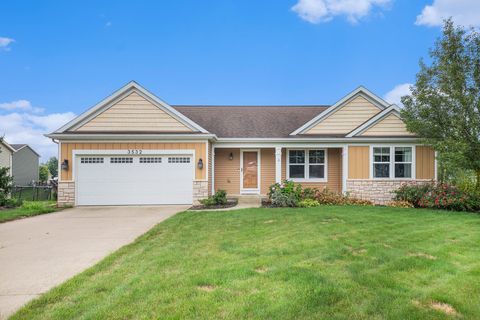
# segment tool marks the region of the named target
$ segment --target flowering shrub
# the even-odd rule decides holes
[[[431,184],[421,185],[410,184],[408,185],[402,185],[399,189],[394,192],[396,200],[406,201],[415,207],[461,211],[480,211],[480,198],[478,194],[465,192],[454,186],[446,183]]]
[[[292,207],[296,206],[298,201],[302,199],[302,186],[299,184],[295,185],[293,181],[286,180],[282,183],[275,183],[269,187],[269,198],[274,206],[285,207]]]

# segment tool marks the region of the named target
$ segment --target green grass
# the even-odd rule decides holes
[[[28,217],[52,212],[57,211],[54,201],[25,201],[20,207],[11,209],[0,210],[0,223]]]
[[[304,319],[446,319],[452,318],[478,319],[480,312],[480,216],[461,213],[449,213],[425,210],[375,207],[321,207],[308,209],[251,209],[217,212],[183,212],[159,224],[132,244],[122,248],[91,268],[30,303],[14,315],[13,319]],[[457,314],[449,314],[434,308],[434,303],[444,303],[454,308]]]

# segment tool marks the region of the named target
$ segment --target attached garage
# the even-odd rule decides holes
[[[75,156],[76,196],[76,205],[151,205],[174,204],[192,204],[192,182],[195,176],[193,154],[148,154],[136,155],[114,154],[79,154]]]

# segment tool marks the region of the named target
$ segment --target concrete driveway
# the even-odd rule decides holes
[[[94,264],[110,253],[131,242],[156,224],[180,211],[185,210],[187,206],[153,206],[151,207],[80,207],[69,209],[59,212],[0,224],[0,319],[7,317],[27,302]]]

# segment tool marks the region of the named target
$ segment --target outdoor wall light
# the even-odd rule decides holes
[[[203,160],[200,158],[198,161],[198,165],[197,163],[198,169],[201,169],[199,170],[203,169]]]
[[[233,160],[233,154],[232,151],[229,155],[229,160]]]
[[[68,159],[64,159],[61,165],[61,169],[64,170],[68,170],[69,166],[68,163]]]

